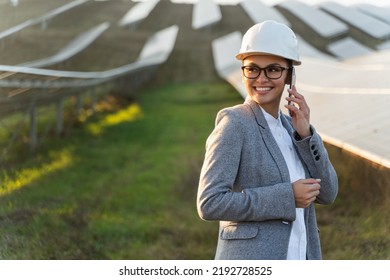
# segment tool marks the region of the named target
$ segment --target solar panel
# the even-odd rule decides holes
[[[222,16],[220,8],[218,4],[217,4],[212,0],[198,0],[194,5],[193,9],[192,20],[192,28],[195,29],[199,29],[207,27],[214,24],[218,22],[222,19]]]

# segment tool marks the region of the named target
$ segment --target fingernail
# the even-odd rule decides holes
[[[321,182],[321,179],[316,179],[317,182]]]

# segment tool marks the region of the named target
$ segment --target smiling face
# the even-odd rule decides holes
[[[267,112],[275,117],[279,116],[278,115],[281,97],[283,93],[286,82],[286,78],[288,74],[288,71],[284,71],[279,79],[270,79],[265,76],[264,70],[262,70],[260,76],[254,79],[248,79],[243,74],[243,82],[245,86],[247,92],[251,98],[255,101]],[[289,67],[288,62],[283,58],[277,56],[269,55],[254,55],[248,57],[244,59],[242,65],[245,66],[256,66],[262,68],[273,66],[280,66],[285,68]]]

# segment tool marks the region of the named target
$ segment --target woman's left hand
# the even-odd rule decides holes
[[[292,89],[288,89],[290,96],[285,98],[290,104],[284,106],[291,112],[292,122],[295,129],[301,138],[303,139],[311,135],[310,124],[310,110],[305,100],[304,96],[298,93],[295,86],[293,86]]]

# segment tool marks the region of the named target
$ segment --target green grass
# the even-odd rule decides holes
[[[221,84],[172,86],[140,92],[137,105],[133,104],[129,106],[140,110],[123,109],[118,112],[99,114],[89,119],[84,125],[77,128],[65,139],[53,139],[48,145],[47,151],[42,151],[33,158],[12,169],[3,172],[0,202],[0,258],[9,259],[208,259],[213,257],[217,223],[207,223],[200,220],[196,212],[195,198],[199,171],[204,152],[204,141],[213,126],[215,115],[219,108],[240,102],[241,98],[229,85]]]
[[[388,224],[390,220],[390,170],[380,166],[371,163],[350,153],[335,147],[328,146],[328,150],[339,177],[339,193],[335,202],[331,207],[327,206],[317,207],[319,215],[318,221],[321,232],[322,247],[324,256],[328,259],[377,260],[390,259],[390,228]]]
[[[242,98],[228,84],[215,82],[199,84],[171,85],[139,91],[134,103],[114,109],[108,106],[106,111],[93,115],[74,128],[62,138],[49,138],[35,156],[22,160],[14,160],[12,168],[5,168],[0,177],[0,258],[5,259],[210,259],[214,257],[217,235],[217,223],[200,221],[196,211],[195,199],[199,173],[204,154],[204,146],[206,138],[213,128],[216,113],[220,108],[243,102]],[[317,207],[324,259],[390,259],[389,204],[390,172],[329,145],[329,153],[340,178],[340,193],[334,205]]]

